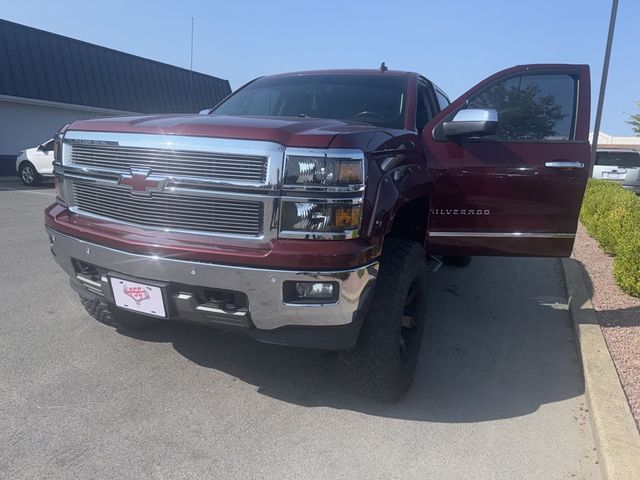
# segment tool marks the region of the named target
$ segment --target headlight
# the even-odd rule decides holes
[[[285,155],[286,156],[283,186],[286,189],[296,189],[322,191],[362,191],[364,187],[364,155],[361,150],[329,149],[324,150],[314,149],[288,148]]]
[[[358,200],[343,200],[324,201],[320,200],[308,201],[304,200],[298,201],[283,200],[280,233],[281,238],[301,238],[316,239],[320,238],[331,239],[347,239],[359,236],[362,213],[362,206]]]
[[[64,206],[67,206],[66,194],[65,189],[64,179],[58,175],[55,175],[54,180],[56,196],[56,201]]]

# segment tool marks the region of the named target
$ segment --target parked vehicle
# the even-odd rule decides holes
[[[53,179],[53,152],[54,140],[51,139],[35,147],[20,151],[16,161],[16,170],[18,175],[24,184],[28,186],[33,186],[38,185],[45,179]]]
[[[640,152],[631,149],[621,150],[612,150],[598,149],[596,153],[596,157],[595,164],[593,168],[593,178],[609,180],[618,182],[625,188],[631,190],[640,195]]]
[[[45,222],[55,260],[67,272],[87,311],[99,320],[124,329],[145,328],[171,319],[242,331],[263,342],[338,350],[349,377],[364,394],[384,400],[397,400],[410,385],[417,362],[426,313],[427,256],[443,256],[464,265],[469,255],[568,256],[572,249],[580,207],[589,171],[589,68],[584,65],[523,65],[494,74],[451,103],[440,88],[416,73],[385,70],[333,70],[265,76],[249,83],[204,115],[109,118],[74,122],[56,135],[57,202],[46,209]]]

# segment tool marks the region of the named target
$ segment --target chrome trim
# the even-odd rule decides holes
[[[64,183],[69,209],[76,214],[120,224],[133,226],[146,230],[194,234],[213,237],[232,238],[261,241],[277,238],[278,233],[280,182],[285,146],[271,142],[168,135],[73,131],[67,131],[63,137],[61,162],[54,167]],[[246,234],[204,230],[195,228],[170,228],[160,225],[149,225],[150,221],[136,222],[134,218],[114,218],[103,212],[83,210],[77,203],[72,187],[74,183],[87,183],[109,187],[117,187],[122,175],[131,174],[131,168],[108,168],[75,164],[70,161],[73,144],[86,145],[103,145],[202,152],[210,152],[218,155],[259,157],[266,159],[266,172],[263,182],[236,180],[224,180],[167,174],[151,174],[156,179],[167,179],[150,191],[152,197],[155,192],[180,196],[187,195],[229,201],[256,201],[262,204],[262,226],[260,234]],[[123,191],[126,195],[131,190],[123,187]],[[239,215],[239,228],[242,219]]]
[[[292,231],[288,230],[280,231],[279,238],[292,239],[317,240],[346,240],[358,238],[360,235],[360,229],[356,229],[354,230],[346,230],[339,232],[320,232],[298,231]]]
[[[459,232],[437,231],[427,233],[431,237],[450,237],[473,238],[575,238],[575,233],[559,233],[551,232],[547,233],[543,232]]]
[[[493,109],[484,109],[466,108],[458,111],[454,117],[452,121],[455,122],[498,122],[498,114],[497,110]]]
[[[365,190],[366,176],[366,158],[362,150],[354,149],[330,149],[287,147],[284,154],[282,190],[292,190],[306,192],[342,192],[346,193],[353,192],[361,192]],[[361,163],[361,172],[362,184],[356,184],[345,186],[308,186],[293,184],[285,184],[284,179],[286,176],[288,156],[337,158],[359,160]]]
[[[62,149],[62,162],[63,166],[73,165],[70,146],[74,144],[89,145],[102,145],[169,150],[182,150],[196,152],[205,152],[213,154],[263,157],[267,158],[266,177],[264,182],[228,181],[185,176],[171,174],[161,175],[180,183],[192,183],[195,179],[199,184],[214,186],[219,185],[249,187],[267,189],[280,189],[280,177],[282,172],[285,146],[274,142],[226,139],[205,137],[153,134],[144,134],[76,131],[66,131],[63,138]],[[75,165],[83,169],[89,175],[94,171],[99,174],[100,168]],[[128,171],[128,168],[112,170],[116,172]]]
[[[354,205],[359,205],[363,204],[364,200],[362,196],[355,197],[335,198],[313,197],[284,196],[283,196],[282,199],[283,202],[294,203],[324,203],[331,204],[338,203]]]
[[[94,281],[80,274],[76,274],[76,278],[82,282],[97,288],[101,288],[101,283],[99,282]]]
[[[55,235],[55,242],[50,246],[55,260],[73,279],[76,275],[72,258],[116,272],[144,280],[174,283],[243,292],[247,295],[249,303],[249,315],[256,328],[266,330],[292,325],[319,326],[344,325],[353,322],[355,314],[361,306],[360,299],[366,287],[372,286],[376,279],[379,265],[376,261],[358,268],[335,271],[294,271],[223,265],[135,254],[114,249],[71,237],[47,228],[49,236]],[[317,305],[285,305],[283,301],[283,281],[324,281],[339,282],[340,294],[338,303]]]
[[[581,162],[575,161],[551,161],[545,163],[545,166],[551,168],[584,168],[585,164]]]
[[[204,305],[199,305],[195,308],[197,310],[209,313],[212,313],[224,316],[235,316],[244,318],[248,316],[248,311],[240,311],[230,312],[216,307],[212,307]]]
[[[244,238],[262,238],[264,234],[264,219],[265,203],[262,198],[256,197],[248,199],[240,197],[231,198],[207,197],[192,195],[173,195],[167,192],[157,193],[151,197],[143,197],[122,191],[116,186],[103,186],[99,188],[95,183],[74,182],[70,191],[74,200],[74,205],[68,208],[71,212],[122,224],[134,226],[145,229],[169,232],[176,232]],[[168,211],[166,205],[172,202]],[[238,218],[245,219],[241,223]]]

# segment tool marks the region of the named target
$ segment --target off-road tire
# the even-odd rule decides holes
[[[443,262],[447,265],[462,267],[466,267],[471,262],[472,256],[443,256]]]
[[[346,374],[360,392],[369,397],[388,402],[394,402],[400,399],[412,383],[419,355],[426,314],[427,268],[424,249],[418,243],[404,240],[390,239],[384,243],[379,273],[369,310],[365,317],[358,341],[354,349],[339,353],[344,366]],[[403,316],[414,319],[411,331],[403,326]],[[406,304],[412,290],[416,292],[415,303]],[[413,308],[413,312],[407,312],[408,308]]]
[[[132,312],[128,312],[120,309],[100,299],[80,296],[81,302],[85,309],[93,318],[101,323],[115,327],[117,329],[134,332],[147,331],[159,325],[160,320],[148,317]]]

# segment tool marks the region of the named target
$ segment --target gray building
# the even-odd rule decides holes
[[[51,138],[60,127],[75,120],[105,116],[160,113],[195,113],[202,109],[213,106],[231,92],[229,82],[222,79],[29,27],[0,19],[0,175],[15,175],[15,158],[20,150],[35,146]]]

